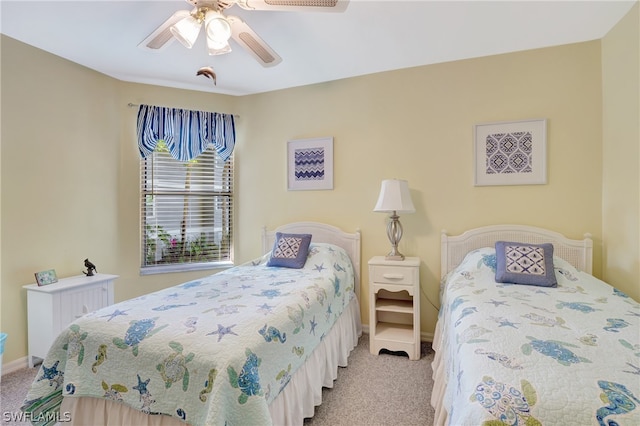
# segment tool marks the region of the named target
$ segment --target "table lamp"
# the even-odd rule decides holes
[[[391,213],[390,220],[387,225],[387,235],[392,245],[391,252],[384,257],[388,260],[404,260],[405,256],[398,251],[398,246],[403,234],[403,229],[399,219],[398,213],[414,213],[415,209],[412,201],[407,180],[392,179],[387,180],[383,180],[378,200],[374,209],[375,212],[386,212]]]

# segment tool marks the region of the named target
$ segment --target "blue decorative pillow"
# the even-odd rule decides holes
[[[553,260],[553,245],[549,243],[541,244],[535,244],[499,241],[495,243],[496,255],[496,272],[495,281],[502,283],[509,283],[540,286],[547,287],[557,287],[557,280],[555,274]]]
[[[288,234],[277,232],[276,237],[269,261],[266,266],[274,266],[300,269],[305,265],[312,236],[311,234]]]

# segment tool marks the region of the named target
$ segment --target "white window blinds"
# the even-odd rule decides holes
[[[141,161],[142,273],[206,268],[232,262],[233,175],[233,159],[223,160],[212,145],[195,159],[184,162],[173,159],[164,141],[160,141],[153,152]]]

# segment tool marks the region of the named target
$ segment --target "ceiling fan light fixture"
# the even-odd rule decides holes
[[[214,42],[207,38],[207,48],[208,54],[213,56],[218,55],[229,53],[232,51],[231,47],[228,42],[220,43]]]
[[[205,16],[205,27],[208,43],[212,43],[220,48],[228,44],[228,41],[231,36],[231,26],[225,17],[217,11],[209,10]]]
[[[187,48],[192,48],[199,34],[201,22],[191,15],[179,21],[170,27],[170,31],[177,40]]]

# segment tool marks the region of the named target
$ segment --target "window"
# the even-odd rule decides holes
[[[191,270],[224,266],[232,264],[233,172],[233,158],[224,161],[212,146],[190,161],[178,161],[171,156],[165,143],[161,139],[153,152],[141,161],[141,184],[142,274]]]

